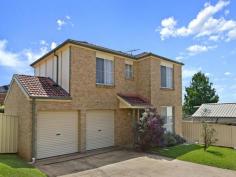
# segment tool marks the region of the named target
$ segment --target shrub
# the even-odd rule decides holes
[[[172,146],[185,143],[186,141],[185,139],[178,135],[170,132],[168,132],[164,134],[163,139],[163,143],[164,141],[163,145],[166,146]]]
[[[165,133],[163,138],[164,142],[164,146],[173,146],[177,144],[177,142],[173,134],[169,132]]]
[[[4,113],[4,106],[0,106],[0,113]]]
[[[186,140],[184,138],[177,134],[174,135],[176,140],[177,144],[182,144],[186,142]]]
[[[164,133],[163,122],[163,121],[157,113],[156,109],[147,109],[139,120],[136,126],[136,144],[139,149],[143,151],[147,150],[148,149],[152,146],[157,146],[163,144],[162,142]]]
[[[216,130],[208,125],[207,123],[203,122],[202,125],[203,129],[202,138],[203,136],[204,147],[204,151],[206,151],[208,147],[217,141],[218,139],[215,138],[215,136]]]

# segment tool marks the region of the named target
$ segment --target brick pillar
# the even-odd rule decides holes
[[[80,138],[79,143],[80,151],[82,152],[86,151],[86,110],[81,110],[80,113],[80,117],[79,121],[80,125],[79,128],[80,126],[79,136]]]

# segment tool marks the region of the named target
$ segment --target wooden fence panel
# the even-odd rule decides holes
[[[232,129],[232,145],[235,149],[236,145],[236,126],[233,126]]]
[[[215,144],[215,145],[220,146],[231,147],[235,148],[236,146],[236,126],[227,125],[217,124],[209,124],[209,126],[210,126],[216,130],[216,137],[218,140]],[[183,132],[183,136],[187,141],[189,143],[195,143],[197,142],[201,144],[203,143],[202,132],[202,125],[200,122],[184,121],[183,120],[182,128]]]
[[[18,118],[15,116],[9,116],[2,114],[0,114],[0,153],[16,153],[17,151],[17,141],[18,137],[17,132],[18,134]]]

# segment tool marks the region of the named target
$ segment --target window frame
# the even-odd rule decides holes
[[[134,79],[134,75],[133,64],[131,64],[125,63],[125,79],[129,80],[133,80]],[[129,70],[126,69],[130,68],[129,69]]]
[[[167,66],[163,65],[160,65],[160,88],[163,89],[168,89],[173,90],[174,88],[174,68],[172,67]],[[163,76],[162,75],[162,68],[165,68],[165,86],[162,85],[163,81],[162,83],[163,80],[162,79]],[[167,74],[168,76],[167,71],[167,69],[170,69],[172,73],[171,73],[170,77],[171,75],[171,81],[169,82],[168,79]],[[169,87],[168,84],[168,83],[172,83],[171,84]]]
[[[115,70],[114,65],[114,61],[109,59],[98,57],[96,57],[96,85],[110,86],[114,86],[115,75],[114,68]],[[103,66],[101,71],[99,71],[100,72],[102,72],[103,76],[102,74],[103,79],[102,77],[103,82],[98,82],[98,62],[97,63],[98,59],[103,61]],[[105,71],[105,62],[109,62],[107,61],[111,62],[112,67],[111,65],[112,71],[110,72],[106,71],[106,72]],[[112,75],[113,76],[109,76],[112,82],[111,83],[107,83],[105,78],[106,78],[105,73],[106,73],[107,75],[107,73],[111,73]]]
[[[174,115],[174,106],[161,106],[160,108],[161,112],[160,110],[160,114],[161,119],[164,119],[163,123],[164,121],[164,123],[163,127],[165,128],[169,126],[171,126],[170,129],[171,127],[171,131],[168,131],[166,128],[166,132],[169,132],[174,133],[175,131],[174,124],[175,120]],[[162,109],[165,108],[165,112],[166,114],[164,117],[161,113],[162,113]],[[171,108],[171,116],[168,116],[168,108]],[[171,122],[168,122],[168,118],[171,117]]]

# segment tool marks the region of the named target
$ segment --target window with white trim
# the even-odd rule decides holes
[[[125,78],[128,79],[133,79],[133,65],[129,64],[125,64]]]
[[[162,106],[161,109],[161,115],[160,115],[161,117],[164,121],[164,128],[165,128],[167,132],[173,132],[173,107],[171,106]]]
[[[114,83],[114,76],[113,61],[111,60],[99,58],[96,58],[96,84],[111,85],[115,84]]]
[[[165,66],[161,66],[161,88],[168,88],[172,89],[173,87],[173,68]]]

